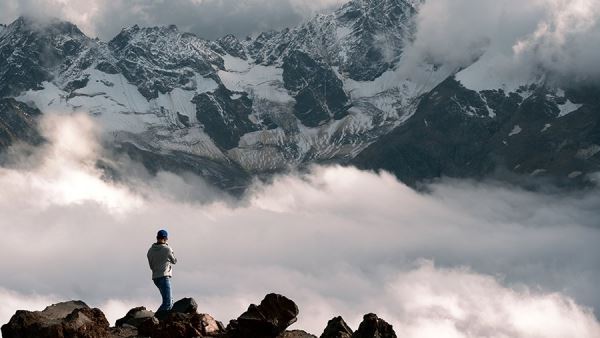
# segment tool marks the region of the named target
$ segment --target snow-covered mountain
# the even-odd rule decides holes
[[[125,28],[109,42],[88,38],[74,25],[54,19],[43,20],[22,17],[0,30],[0,96],[14,98],[11,107],[23,103],[45,114],[80,112],[92,115],[102,126],[111,145],[152,169],[190,170],[200,174],[221,187],[236,187],[244,184],[249,177],[312,163],[355,163],[366,168],[389,169],[408,182],[445,175],[460,176],[483,176],[503,166],[517,173],[558,175],[574,179],[599,169],[598,126],[596,122],[574,143],[560,149],[574,149],[568,156],[586,153],[580,165],[563,158],[560,166],[546,158],[531,164],[531,138],[544,144],[544,154],[553,154],[557,137],[569,132],[564,125],[576,124],[587,110],[593,119],[598,106],[593,93],[549,88],[541,80],[509,88],[475,88],[478,63],[461,70],[444,65],[422,62],[407,68],[403,57],[415,34],[415,20],[421,0],[352,0],[333,13],[318,15],[293,28],[263,33],[243,39],[227,36],[215,41],[204,40],[192,34],[179,31],[175,26],[143,28],[136,26]],[[524,159],[515,158],[513,146],[519,148]]]

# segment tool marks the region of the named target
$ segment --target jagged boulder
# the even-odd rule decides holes
[[[1,330],[3,338],[63,338],[67,337],[88,338],[104,338],[109,336],[109,324],[103,313],[98,309],[88,307],[84,302],[78,301],[70,301],[52,305],[41,311],[28,311],[20,310],[16,312],[8,323],[2,326]]]
[[[192,314],[197,313],[198,306],[196,301],[192,298],[184,298],[174,303],[172,308],[171,310],[172,312],[185,313]]]
[[[353,333],[353,332],[341,316],[330,319],[323,333],[321,334],[320,338],[351,338]]]
[[[228,327],[228,334],[233,337],[275,338],[284,332],[287,327],[296,322],[299,311],[297,305],[291,300],[281,295],[275,294],[268,294],[261,302],[258,306],[254,304],[250,305],[247,311],[245,312],[236,320],[231,321]]]
[[[164,319],[159,322],[148,320],[141,324],[139,328],[139,335],[146,337],[157,338],[170,338],[174,337],[183,338],[187,338],[211,336],[217,336],[223,332],[223,326],[218,324],[218,322],[213,323],[209,320],[213,318],[212,317],[196,313],[190,314],[175,312],[170,312]]]
[[[138,328],[141,324],[148,320],[150,320],[154,317],[154,313],[148,310],[144,307],[137,307],[128,311],[128,313],[123,318],[116,320],[116,327],[122,327],[128,325]]]
[[[359,326],[358,330],[352,334],[352,338],[395,338],[397,337],[393,329],[392,325],[379,318],[376,314],[371,313],[364,315],[363,320]]]
[[[216,336],[224,332],[225,330],[223,323],[214,319],[213,317],[207,314],[200,314],[200,318],[202,326],[202,334],[205,336]]]
[[[211,316],[207,314],[197,314],[197,302],[192,298],[183,298],[175,303],[170,311],[163,311],[155,313],[155,318],[147,318],[137,325],[140,335],[153,338],[179,337],[183,338],[190,337],[194,337],[217,336],[223,333],[225,329],[222,323],[218,322]]]

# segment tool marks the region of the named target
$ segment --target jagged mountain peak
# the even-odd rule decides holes
[[[301,50],[314,57],[318,57],[339,68],[341,74],[354,80],[365,81],[373,80],[395,65],[399,60],[407,40],[411,39],[414,33],[414,18],[418,12],[414,1],[396,0],[353,0],[332,13],[316,15],[297,27],[276,32],[266,32],[248,40],[244,41],[251,56],[259,63],[267,65],[280,63],[287,54],[295,50]]]
[[[111,55],[117,60],[116,67],[130,82],[135,84],[147,99],[157,98],[159,93],[166,93],[176,88],[195,89],[196,76],[209,77],[213,76],[215,70],[224,68],[223,61],[219,54],[214,51],[213,43],[202,39],[193,34],[180,32],[175,25],[151,27],[140,27],[136,25],[124,29],[108,43]]]
[[[7,34],[12,33],[18,34],[27,33],[33,33],[48,36],[55,36],[59,35],[83,38],[87,38],[87,36],[73,23],[53,17],[25,16],[21,16],[7,26],[6,25]]]
[[[121,35],[142,36],[163,35],[161,36],[184,35],[195,35],[191,33],[181,33],[176,25],[172,24],[171,25],[151,26],[145,27],[135,24],[128,27],[123,28],[119,34],[115,38]]]

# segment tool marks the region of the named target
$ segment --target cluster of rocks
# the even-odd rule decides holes
[[[156,338],[187,338],[206,337],[229,338],[315,338],[318,337],[301,330],[286,330],[289,326],[296,322],[299,311],[297,305],[291,300],[279,294],[268,294],[259,305],[252,304],[245,312],[225,326],[210,315],[199,313],[197,303],[191,298],[184,298],[175,303],[171,311],[154,313],[143,307],[132,308],[123,318],[116,321],[116,326],[111,328],[103,312],[96,308],[91,308],[82,301],[70,301],[52,305],[41,311],[28,311],[18,310],[9,322],[1,327],[2,337],[7,338],[139,338],[145,337]],[[396,338],[392,325],[372,314],[366,314],[357,331],[352,331],[341,317],[335,317],[329,321],[320,338]]]

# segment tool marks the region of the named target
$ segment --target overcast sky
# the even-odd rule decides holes
[[[133,25],[150,26],[176,24],[181,30],[195,33],[204,38],[213,39],[232,34],[244,37],[252,33],[272,29],[278,29],[296,25],[304,18],[317,12],[337,7],[348,0],[167,0],[22,0],[0,0],[0,22],[9,23],[21,14],[34,15],[49,15],[68,20],[77,24],[87,35],[107,40],[113,37],[124,27]]]
[[[14,169],[0,168],[0,229],[9,239],[0,246],[0,270],[9,271],[0,282],[0,322],[6,322],[16,309],[39,309],[58,300],[81,299],[104,310],[112,322],[132,307],[142,305],[155,309],[161,302],[151,280],[145,254],[159,228],[170,230],[170,242],[179,260],[174,270],[173,289],[175,298],[195,297],[202,312],[207,312],[226,322],[242,313],[251,302],[258,303],[267,292],[279,292],[295,300],[301,309],[297,327],[319,335],[330,318],[342,314],[355,329],[364,313],[375,312],[393,324],[400,337],[599,337],[600,325],[592,312],[600,309],[597,282],[600,278],[597,260],[600,255],[600,195],[597,190],[579,194],[544,195],[495,184],[477,184],[466,181],[445,181],[431,186],[431,194],[417,193],[387,174],[378,175],[351,168],[315,167],[309,175],[283,175],[269,185],[256,184],[242,203],[222,198],[196,178],[184,178],[166,173],[128,185],[104,182],[94,165],[100,150],[96,138],[98,129],[88,117],[48,117],[43,121],[44,133],[52,141]]]

